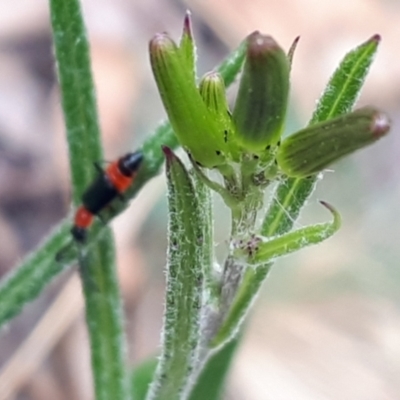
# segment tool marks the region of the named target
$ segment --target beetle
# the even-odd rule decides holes
[[[108,205],[117,197],[122,196],[131,185],[135,178],[143,160],[143,154],[140,150],[135,152],[129,153],[110,163],[106,169],[99,167],[100,173],[93,182],[82,195],[82,205],[76,211],[74,219],[74,224],[71,230],[71,234],[76,241],[80,243],[84,243],[87,237],[87,230],[91,225],[95,217]]]

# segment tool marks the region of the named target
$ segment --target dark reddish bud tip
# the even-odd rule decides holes
[[[270,51],[280,50],[280,48],[276,41],[270,36],[262,35],[259,31],[255,31],[249,36],[248,41],[248,57],[260,57],[264,58]]]
[[[383,136],[389,131],[390,127],[390,121],[387,115],[381,112],[377,112],[374,117],[372,121],[371,128],[372,135],[376,138],[379,138]]]
[[[379,43],[381,40],[381,36],[378,34],[376,34],[372,36],[369,40],[370,42],[374,42],[373,41],[377,43]]]
[[[280,167],[288,176],[305,177],[321,171],[329,165],[339,159],[377,141],[389,131],[390,127],[390,122],[388,117],[383,112],[371,107],[364,107],[350,113],[342,115],[333,119],[321,122],[310,126],[290,136],[283,141],[277,152],[277,160]]]
[[[289,88],[289,61],[287,55],[273,38],[255,31],[247,39],[247,52],[245,62],[233,113],[233,120],[236,126],[238,140],[243,147],[253,152],[262,152],[267,145],[276,145],[281,135],[286,112]]]
[[[161,147],[163,152],[165,156],[167,161],[172,161],[173,158],[175,158],[175,155],[172,150],[168,146],[162,145]]]

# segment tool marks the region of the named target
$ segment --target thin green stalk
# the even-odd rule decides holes
[[[54,261],[54,254],[69,241],[69,231],[70,227],[69,223],[65,222],[53,230],[53,232],[35,252],[28,256],[18,268],[13,270],[0,284],[0,326],[4,325],[10,319],[20,312],[23,306],[38,296],[51,279],[63,270],[63,265]]]
[[[205,283],[205,289],[207,292],[207,296],[210,296],[210,302],[212,303],[217,301],[218,297],[218,278],[215,274],[214,269],[214,230],[213,209],[211,191],[209,187],[202,182],[197,173],[193,170],[191,170],[191,174],[198,199],[203,211],[200,216],[202,220],[200,224],[203,228],[203,238],[208,242],[198,244],[205,247],[203,253],[204,258],[203,263]]]
[[[217,348],[226,345],[229,339],[233,338],[238,331],[249,309],[255,300],[265,279],[271,268],[273,263],[269,262],[256,268],[247,268],[245,272],[237,292],[229,310],[224,316],[224,320],[217,333],[210,343],[210,348]]]
[[[82,194],[96,174],[92,163],[102,159],[102,152],[94,87],[92,78],[88,43],[79,2],[78,0],[50,0],[51,18],[64,115],[67,131],[67,138],[69,149],[71,174],[73,189],[73,203],[78,206]],[[124,400],[130,397],[129,381],[125,367],[125,344],[122,319],[122,307],[114,264],[115,254],[112,235],[109,228],[92,249],[80,257],[80,272],[85,300],[87,325],[88,325],[96,399],[107,399]]]
[[[126,400],[130,398],[130,383],[125,363],[126,359],[126,346],[122,323],[123,319],[121,301],[116,273],[115,258],[115,252],[112,233],[108,230],[105,235],[101,236],[94,249],[87,254],[81,261],[80,275],[82,280],[86,307],[86,318],[89,330],[93,375],[95,383],[95,390],[96,400]]]
[[[61,94],[62,105],[64,113],[71,168],[71,178],[73,185],[73,203],[76,205],[80,203],[81,196],[88,184],[92,181],[96,174],[95,168],[90,164],[103,158],[97,112],[94,86],[91,72],[89,48],[84,25],[78,0],[67,1],[59,0],[50,0],[51,19]]]

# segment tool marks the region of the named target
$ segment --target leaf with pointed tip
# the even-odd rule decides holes
[[[334,220],[331,222],[309,226],[287,233],[281,236],[275,237],[259,243],[255,244],[255,248],[253,253],[249,258],[249,262],[256,265],[265,263],[299,250],[307,246],[320,243],[331,236],[340,228],[341,222],[340,214],[331,206],[327,203],[321,201],[321,203],[332,213]]]
[[[196,47],[195,42],[193,36],[191,20],[190,13],[191,12],[187,11],[185,16],[182,35],[180,40],[179,47],[182,55],[182,59],[186,62],[186,66],[189,71],[191,71],[192,76],[193,80],[196,80]]]
[[[161,356],[156,370],[155,377],[149,389],[148,400],[178,400],[182,393],[188,390],[188,386],[192,380],[191,376],[196,370],[198,359],[198,352],[200,337],[200,312],[204,287],[203,263],[210,250],[206,248],[207,244],[203,237],[204,231],[202,224],[206,218],[201,217],[203,212],[189,174],[182,163],[169,148],[163,147],[166,158],[166,166],[168,190],[169,220],[169,229],[166,300],[165,305]]]

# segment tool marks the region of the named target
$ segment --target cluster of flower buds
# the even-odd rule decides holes
[[[195,76],[194,55],[194,43],[188,15],[185,21],[182,38],[178,46],[166,33],[156,35],[150,42],[150,56],[152,68],[160,94],[172,126],[182,146],[200,166],[207,168],[217,168],[222,171],[225,165],[240,162],[249,154],[260,160],[274,158],[277,162],[279,172],[289,176],[304,177],[317,173],[339,158],[371,143],[383,136],[389,130],[389,121],[385,114],[373,108],[364,108],[323,123],[312,125],[282,140],[282,136],[288,100],[289,88],[290,61],[288,56],[272,37],[264,35],[256,31],[247,37],[247,49],[238,92],[233,110],[229,110],[223,80],[217,72],[212,72],[205,75],[197,85]]]

